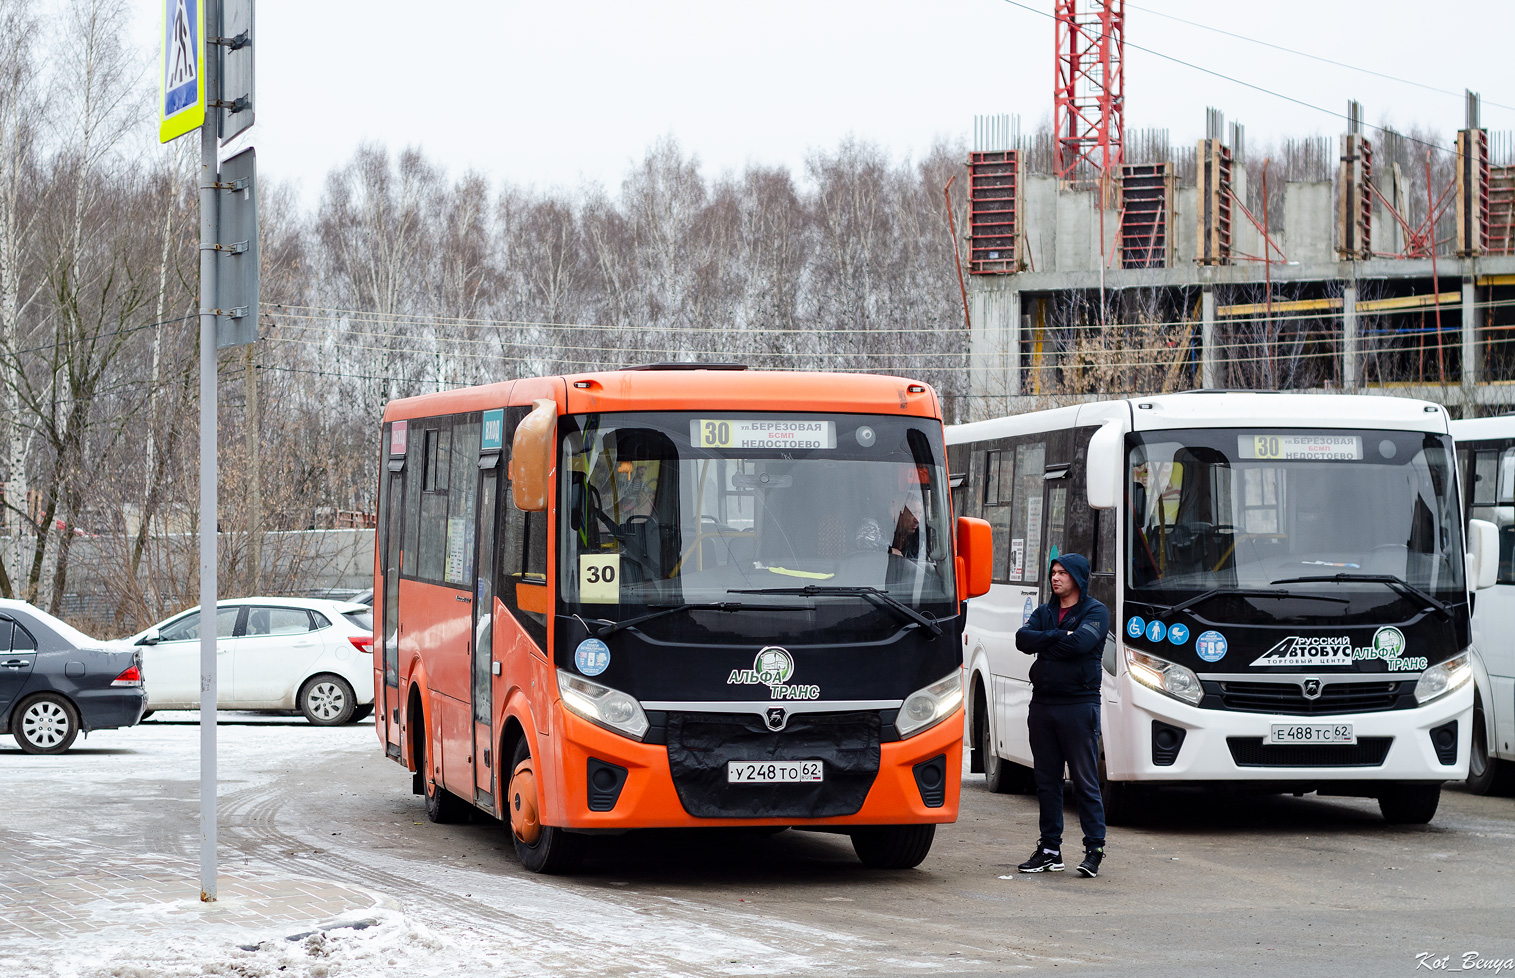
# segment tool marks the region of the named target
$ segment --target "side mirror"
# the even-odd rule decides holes
[[[1095,510],[1115,509],[1119,503],[1121,496],[1125,425],[1120,420],[1109,420],[1090,438],[1086,459],[1086,488],[1088,505]]]
[[[147,631],[139,641],[139,645],[152,646],[161,643],[161,636],[157,627]]]
[[[1494,586],[1497,581],[1500,557],[1499,530],[1494,523],[1479,519],[1469,519],[1468,524],[1468,576],[1470,587],[1476,591]]]
[[[547,509],[553,471],[557,403],[551,399],[536,399],[532,411],[519,423],[513,438],[509,468],[512,496],[516,508],[524,512],[541,512]]]
[[[993,547],[991,525],[985,520],[969,517],[958,517],[957,522],[957,576],[959,601],[988,593],[991,583],[993,560]]]

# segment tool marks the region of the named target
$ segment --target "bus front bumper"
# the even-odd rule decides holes
[[[1240,781],[1314,783],[1352,781],[1446,781],[1467,778],[1471,738],[1472,684],[1416,708],[1389,711],[1310,716],[1292,716],[1197,708],[1121,676],[1118,685],[1123,708],[1114,710],[1108,701],[1103,715],[1106,770],[1111,781],[1175,782]],[[1352,724],[1358,745],[1321,745],[1303,749],[1266,745],[1273,724]],[[1445,727],[1455,721],[1456,751],[1451,763],[1443,763],[1433,736],[1448,737]],[[1163,747],[1169,747],[1170,763],[1157,763],[1166,757]],[[1180,741],[1175,754],[1170,751],[1174,740]]]
[[[963,713],[961,707],[940,723],[908,739],[880,744],[879,770],[856,813],[817,818],[697,817],[686,810],[674,782],[667,745],[636,742],[587,721],[558,706],[560,739],[562,825],[567,828],[608,831],[654,828],[745,826],[782,826],[805,827],[945,823],[957,821],[962,759]],[[591,762],[614,765],[626,771],[614,805],[607,811],[590,810]],[[915,768],[940,756],[944,775],[939,806],[928,805]],[[765,785],[738,786],[761,793]]]

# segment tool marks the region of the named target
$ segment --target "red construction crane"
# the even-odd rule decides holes
[[[1055,0],[1056,43],[1057,49],[1054,97],[1054,130],[1057,136],[1055,170],[1058,178],[1073,179],[1083,160],[1102,173],[1118,175],[1123,156],[1124,119],[1123,50],[1124,0]]]

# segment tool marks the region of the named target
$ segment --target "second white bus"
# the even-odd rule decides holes
[[[1473,520],[1465,547],[1453,446],[1444,409],[1423,401],[1385,397],[1201,391],[1086,404],[947,428],[957,513],[985,518],[993,527],[995,566],[991,591],[970,603],[964,643],[970,765],[997,791],[1032,791],[1027,723],[1030,657],[1015,650],[1014,633],[1048,593],[1047,566],[1059,553],[1079,552],[1092,561],[1091,593],[1112,609],[1112,628],[1103,657],[1102,780],[1111,821],[1139,817],[1150,788],[1167,784],[1221,784],[1277,791],[1375,797],[1389,822],[1425,823],[1436,813],[1442,783],[1467,777],[1473,700],[1469,587],[1493,584],[1498,539],[1493,525]]]
[[[1499,560],[1495,586],[1477,595],[1472,622],[1474,691],[1468,788],[1478,794],[1508,793],[1515,789],[1515,566],[1511,566],[1515,550],[1515,415],[1451,422],[1451,430],[1456,441],[1465,494],[1464,505],[1467,517],[1495,523],[1498,532]]]

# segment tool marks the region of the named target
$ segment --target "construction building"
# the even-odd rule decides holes
[[[1339,137],[1292,140],[1268,158],[1248,157],[1244,129],[1210,110],[1205,137],[1192,146],[1171,147],[1163,131],[1125,131],[1121,44],[1123,0],[1088,3],[1076,14],[1072,0],[1057,0],[1058,65],[1053,131],[1025,137],[1007,115],[978,117],[969,161],[964,272],[972,338],[971,417],[990,417],[1091,396],[1206,388],[1384,391],[1423,397],[1468,417],[1515,409],[1515,172],[1515,138],[1480,127],[1478,97],[1469,92],[1454,148],[1365,124],[1357,102],[1348,104]]]

